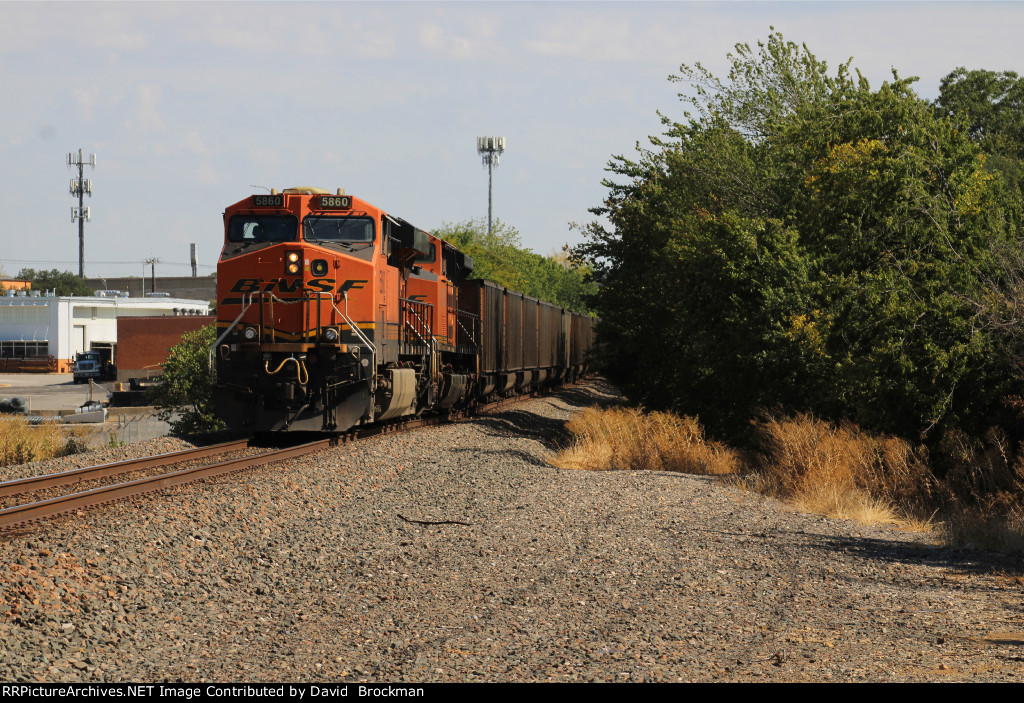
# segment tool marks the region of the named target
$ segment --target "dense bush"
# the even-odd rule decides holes
[[[932,442],[954,427],[980,437],[989,425],[1009,420],[1002,401],[1018,384],[1017,370],[1005,360],[1005,335],[985,317],[1000,283],[1007,280],[1003,251],[1015,248],[1021,217],[1020,198],[1000,170],[988,168],[981,144],[953,118],[919,98],[898,74],[875,90],[847,63],[832,72],[806,49],[775,33],[755,49],[738,44],[727,80],[719,80],[700,66],[683,66],[677,79],[692,89],[680,97],[692,107],[680,123],[663,117],[667,130],[635,159],[613,158],[606,202],[592,211],[605,220],[586,227],[587,241],[577,252],[595,271],[602,369],[631,399],[650,408],[700,416],[714,436],[749,436],[750,421],[761,409],[815,413],[827,419],[852,421],[865,428]]]

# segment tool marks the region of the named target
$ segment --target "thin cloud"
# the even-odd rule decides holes
[[[209,164],[203,163],[198,166],[192,177],[193,182],[203,185],[217,185],[227,181],[223,174]]]
[[[0,256],[38,259],[39,241],[78,232],[67,220],[65,189],[50,190],[66,151],[82,147],[100,154],[95,204],[108,245],[134,257],[169,256],[157,249],[174,234],[169,221],[152,221],[154,183],[172,183],[175,194],[196,193],[179,201],[188,218],[204,224],[201,252],[211,266],[219,250],[217,219],[224,206],[250,192],[249,184],[279,187],[305,183],[347,187],[423,226],[487,214],[487,176],[474,149],[476,135],[503,134],[511,144],[496,175],[495,212],[520,229],[525,243],[539,251],[578,235],[564,230],[566,220],[588,221],[587,210],[605,198],[604,169],[611,154],[628,154],[664,129],[656,111],[681,120],[680,85],[665,80],[681,66],[699,61],[721,78],[729,72],[726,56],[738,42],[765,40],[771,25],[834,67],[851,56],[876,88],[895,65],[902,75],[920,75],[919,93],[934,98],[940,78],[958,66],[1024,72],[1024,53],[1016,35],[1024,24],[1024,3],[732,2],[412,3],[322,2],[138,3],[0,2],[0,87],[8,99],[0,113],[0,160],[20,166],[0,191],[9,231],[41,231],[41,238],[0,237]],[[141,241],[136,232],[143,225],[151,235]]]
[[[629,22],[616,17],[588,17],[580,12],[570,15],[564,15],[544,24],[540,29],[536,38],[525,40],[522,46],[526,53],[549,57],[604,61],[638,61],[644,58],[645,37],[630,26]]]
[[[111,7],[89,3],[46,3],[42,9],[34,3],[0,3],[0,53],[37,53],[50,51],[56,43],[94,50],[137,51],[147,48],[149,43],[138,16]]]
[[[180,144],[185,150],[197,156],[210,157],[214,155],[214,150],[209,147],[199,135],[196,131],[189,131],[182,140]],[[220,148],[216,148],[217,153],[224,150]]]
[[[420,47],[429,52],[440,54],[448,58],[465,61],[497,58],[504,53],[502,45],[494,38],[494,25],[480,22],[469,23],[473,26],[487,29],[482,35],[470,32],[460,33],[435,21],[429,21],[418,24],[417,35]]]
[[[133,119],[129,122],[129,126],[140,132],[166,132],[166,126],[158,107],[162,94],[162,89],[159,84],[151,83],[143,83],[136,86],[136,105],[132,113]]]
[[[94,115],[96,107],[100,100],[100,91],[98,86],[94,85],[87,88],[76,88],[73,94],[79,109],[79,113],[82,119],[87,120],[91,119]]]

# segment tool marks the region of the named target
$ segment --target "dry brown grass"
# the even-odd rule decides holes
[[[805,415],[787,419],[768,419],[759,425],[764,453],[757,476],[760,489],[788,500],[805,509],[836,517],[852,518],[862,522],[893,522],[918,531],[933,531],[944,544],[956,548],[975,548],[1006,552],[1024,552],[1024,454],[1012,450],[1004,434],[994,429],[982,443],[955,431],[946,436],[932,458],[898,438],[870,435],[849,424],[838,427]],[[944,467],[943,478],[935,478],[934,462]]]
[[[1020,497],[1016,496],[1013,505],[963,507],[947,511],[938,527],[938,531],[944,543],[952,548],[981,549],[1009,553],[1024,553],[1024,508],[1020,503]]]
[[[1019,448],[1014,451],[1004,433],[993,428],[983,441],[972,440],[962,433],[952,431],[942,438],[941,457],[946,469],[943,484],[946,494],[940,514],[939,532],[945,543],[955,548],[975,548],[1006,552],[1024,552],[1024,452]]]
[[[937,479],[926,451],[898,438],[872,435],[848,423],[838,426],[807,415],[785,418],[766,417],[756,425],[762,451],[755,462],[741,452],[706,439],[697,419],[619,407],[608,409],[589,408],[573,417],[566,426],[575,438],[572,444],[549,459],[555,467],[588,470],[642,469],[731,476],[736,485],[784,499],[802,510],[871,524],[892,523],[906,529],[934,533],[949,546],[1024,553],[1024,448],[1013,453],[1003,435],[992,431],[985,442],[973,442],[958,434],[948,435],[934,457],[945,468],[945,478]]]
[[[65,430],[55,423],[45,423],[38,425],[29,425],[27,419],[20,415],[0,414],[0,466],[16,465],[33,461],[65,456],[83,451],[86,443],[85,431],[79,429]]]
[[[723,475],[736,473],[741,469],[742,461],[738,452],[723,445],[705,439],[703,430],[696,419],[658,412],[647,413],[634,409],[620,407],[607,409],[589,408],[573,417],[567,424],[567,428],[575,437],[573,444],[550,458],[550,463],[559,468],[594,470],[660,470],[699,474]]]
[[[831,516],[854,519],[867,523],[887,522],[920,524],[932,511],[937,485],[927,464],[907,442],[898,438],[870,435],[851,425],[836,426],[807,415],[792,418],[769,418],[757,425],[763,453],[758,472],[761,491],[790,501],[807,510]]]

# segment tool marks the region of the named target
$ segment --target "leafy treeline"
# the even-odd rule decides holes
[[[92,296],[94,291],[73,273],[54,269],[48,271],[22,268],[14,279],[31,281],[31,289],[40,291],[55,290],[57,296]]]
[[[939,114],[949,116],[960,129],[966,129],[970,139],[978,144],[986,155],[986,167],[1001,173],[1011,186],[1024,189],[1024,83],[1014,71],[996,72],[985,70],[968,70],[962,67],[953,71],[941,81],[939,98],[934,103]]]
[[[698,63],[671,78],[689,89],[679,97],[691,107],[680,123],[663,116],[666,132],[635,160],[613,157],[606,201],[592,212],[607,220],[587,225],[587,241],[576,252],[591,265],[600,288],[596,296],[603,371],[637,403],[699,417],[718,436],[739,438],[760,410],[812,411],[823,417],[932,442],[954,427],[978,436],[991,424],[1008,421],[1005,399],[1019,383],[1017,368],[1007,363],[1008,339],[993,313],[993,300],[1006,300],[1007,256],[1019,240],[1022,211],[1018,178],[1022,155],[1020,82],[1015,74],[959,70],[947,76],[936,104],[924,102],[898,74],[874,90],[849,61],[832,71],[807,50],[774,33],[763,44],[737,46],[727,79],[718,79]]]
[[[471,277],[485,279],[575,311],[588,312],[587,296],[596,292],[596,287],[590,279],[590,269],[570,261],[566,254],[543,256],[523,247],[518,230],[497,220],[489,234],[486,221],[469,220],[461,223],[441,225],[434,233],[474,259],[474,270]]]

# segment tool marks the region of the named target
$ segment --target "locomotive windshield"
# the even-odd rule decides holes
[[[228,240],[232,242],[244,242],[248,243],[265,242],[276,242],[295,241],[297,232],[297,219],[290,215],[236,215],[230,219],[228,230]]]
[[[367,217],[358,217],[311,215],[303,219],[303,237],[307,241],[357,243],[364,242],[368,243],[374,241],[374,223],[372,219]]]

